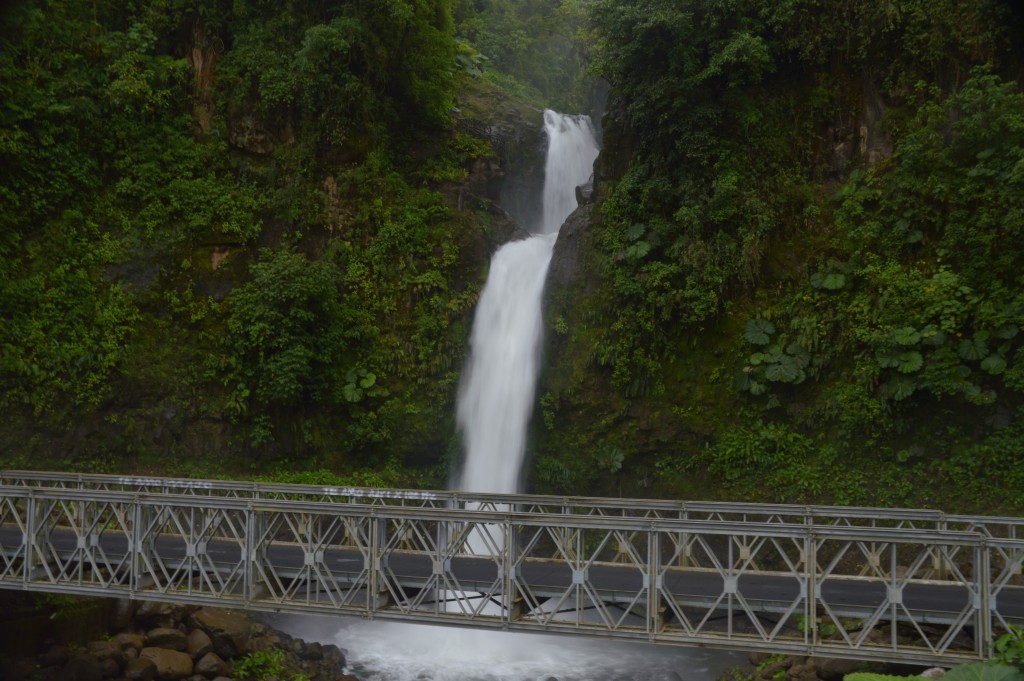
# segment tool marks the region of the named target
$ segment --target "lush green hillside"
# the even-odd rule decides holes
[[[33,2],[7,3],[0,26],[0,382],[0,458],[1,464],[113,470],[129,468],[210,474],[327,467],[339,473],[363,470],[363,480],[412,483],[408,470],[433,471],[436,485],[453,436],[452,405],[471,315],[491,249],[515,228],[495,205],[495,178],[513,172],[520,156],[533,160],[540,114],[487,83],[475,49],[458,42],[448,0],[297,2]]]
[[[597,68],[616,88],[606,132],[597,220],[576,247],[588,255],[569,287],[556,292],[551,318],[555,334],[541,404],[535,483],[559,490],[598,486],[608,492],[868,504],[923,504],[988,511],[1024,511],[1024,381],[1024,280],[1024,96],[1020,88],[1024,26],[1020,3],[901,0],[702,2],[680,0],[599,0],[593,4]]]
[[[534,487],[546,491],[937,506],[985,511],[1024,511],[1024,280],[1024,93],[1024,8],[1013,0],[529,0],[262,1],[129,3],[19,0],[0,17],[0,465],[211,474],[343,475],[374,484],[442,484],[459,449],[451,414],[471,316],[492,249],[516,229],[495,201],[536,165],[540,106],[590,110],[602,90],[584,66],[613,86],[595,196],[558,245],[549,309],[549,345],[532,441]]]

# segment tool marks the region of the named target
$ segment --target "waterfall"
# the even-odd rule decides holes
[[[531,226],[536,236],[504,246],[493,256],[489,276],[477,308],[471,339],[471,356],[463,376],[458,406],[458,420],[468,454],[458,488],[478,492],[516,492],[525,445],[525,433],[533,404],[542,329],[541,307],[544,282],[558,228],[575,206],[575,187],[588,179],[598,151],[589,119],[546,112],[543,120],[549,138],[542,223]],[[333,618],[318,619],[306,616],[289,628],[295,635],[323,640],[322,631],[332,630],[329,640],[351,650],[347,654],[350,671],[366,681],[407,681],[412,678],[439,681],[539,681],[554,676],[565,681],[662,681],[674,678],[684,669],[686,681],[711,681],[720,671],[741,661],[737,658],[695,649],[679,649],[613,641],[571,641],[563,638],[482,630],[461,630],[457,636],[450,630],[381,620],[350,622]],[[479,526],[463,547],[466,553],[485,554],[503,545],[500,527]],[[479,605],[462,591],[438,594],[448,610],[464,612]],[[484,605],[486,614],[496,614],[495,604]]]
[[[532,412],[542,336],[542,297],[546,276],[558,230],[576,206],[575,188],[589,179],[598,150],[593,127],[588,116],[572,116],[544,111],[544,125],[548,140],[541,224],[533,226],[531,238],[506,244],[493,255],[489,275],[477,307],[470,340],[470,358],[462,378],[456,418],[464,439],[466,456],[458,489],[477,492],[510,493],[517,491],[526,444],[526,429]]]

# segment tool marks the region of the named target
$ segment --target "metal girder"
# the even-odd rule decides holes
[[[183,491],[176,481],[111,482],[109,476],[89,480],[52,474],[42,482],[25,474],[17,485],[0,484],[0,587],[237,606],[260,610],[331,613],[456,625],[635,639],[659,643],[939,664],[989,657],[993,638],[1024,622],[1024,539],[1017,534],[1019,520],[898,513],[886,524],[874,509],[838,509],[832,516],[813,508],[797,514],[767,506],[760,515],[746,505],[729,511],[717,504],[672,515],[654,502],[645,512],[639,504],[610,511],[621,499],[580,506],[577,499],[474,495],[430,495],[414,501],[382,494],[362,503],[343,503],[320,488],[258,489],[248,483],[218,483]]]
[[[783,524],[800,523],[822,525],[941,529],[954,518],[936,510],[814,506],[808,505],[685,501],[470,493],[449,491],[393,490],[346,487],[150,477],[23,471],[0,471],[0,485],[86,489],[143,493],[170,493],[195,496],[277,500],[313,501],[358,505],[399,506],[419,508],[451,508],[508,509],[529,513],[677,519],[710,520]],[[1000,519],[1013,524],[1024,526],[1022,519]]]

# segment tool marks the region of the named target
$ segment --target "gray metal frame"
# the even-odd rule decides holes
[[[508,509],[527,513],[635,517],[654,519],[683,519],[788,524],[802,524],[914,529],[956,530],[981,533],[994,538],[1016,539],[1024,537],[1024,518],[957,515],[931,509],[899,509],[889,508],[695,501],[511,494],[348,487],[182,478],[9,470],[0,470],[0,485],[68,489],[80,489],[272,500],[316,501],[326,503],[423,508],[467,508],[496,511]]]
[[[2,473],[0,489],[0,588],[126,597],[306,613],[328,613],[524,631],[581,634],[662,643],[933,664],[989,658],[993,639],[1024,623],[1024,540],[1016,535],[1021,519],[969,518],[914,511],[785,507],[657,502],[358,490],[332,494],[315,487],[220,483],[189,486],[186,481],[58,475],[43,478]]]

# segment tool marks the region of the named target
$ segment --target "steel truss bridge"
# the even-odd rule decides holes
[[[0,470],[0,588],[214,605],[266,611],[340,615],[529,632],[561,633],[671,644],[941,665],[989,658],[994,640],[1024,623],[1024,519],[948,515],[937,511],[428,492]]]

